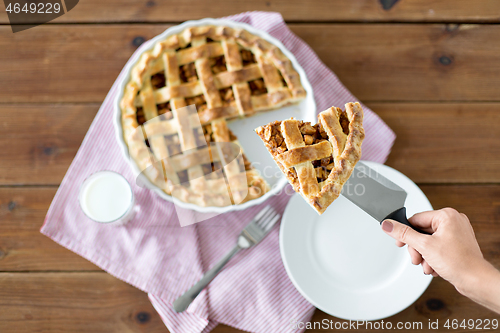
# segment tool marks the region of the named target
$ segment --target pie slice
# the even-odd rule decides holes
[[[363,111],[361,105],[357,103],[347,103],[344,111],[336,107],[332,107],[318,115],[319,122],[315,125],[291,118],[287,120],[273,122],[256,129],[256,133],[260,136],[268,150],[297,193],[300,193],[309,204],[321,215],[340,194],[343,186],[351,174],[355,165],[359,161],[361,154],[361,145],[364,138],[363,119]]]
[[[183,201],[202,206],[224,206],[232,204],[222,192],[227,192],[217,170],[222,170],[231,189],[230,194],[233,203],[255,199],[269,190],[265,181],[243,156],[244,162],[239,171],[233,166],[229,168],[221,167],[220,158],[213,151],[211,143],[230,142],[238,144],[236,138],[228,129],[226,120],[250,116],[258,112],[270,110],[301,101],[306,95],[300,77],[290,61],[276,45],[243,29],[220,26],[207,25],[191,27],[157,42],[152,49],[145,51],[132,67],[120,101],[121,121],[123,136],[131,158],[141,171],[148,169],[147,176],[155,185],[168,184],[162,187],[167,194],[176,196]],[[193,105],[197,107],[197,126],[191,126],[189,121],[179,114],[179,110]],[[198,156],[209,150],[210,160]],[[245,191],[234,190],[232,185],[245,190],[249,193],[243,198]],[[206,137],[205,143],[196,141],[198,137]],[[140,136],[142,127],[146,137]]]

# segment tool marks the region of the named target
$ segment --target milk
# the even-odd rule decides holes
[[[125,178],[119,174],[111,171],[102,171],[94,174],[87,178],[81,187],[79,199],[82,210],[89,218],[97,222],[105,223],[114,222],[120,220],[126,219],[132,209],[134,200],[132,191],[129,184]]]

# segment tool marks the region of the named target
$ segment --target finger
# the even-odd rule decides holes
[[[434,271],[431,275],[434,277],[439,277],[439,275]]]
[[[421,234],[408,226],[393,220],[385,220],[382,224],[382,228],[385,232],[396,240],[405,243],[414,248],[419,252],[422,253],[422,246],[427,237],[431,237],[432,236]]]
[[[410,246],[408,246],[408,251],[410,255],[411,259],[413,265],[419,265],[423,260],[421,254],[412,247]]]
[[[424,259],[421,264],[423,268],[424,274],[429,275],[433,273],[434,271]]]
[[[396,240],[395,244],[397,245],[395,246],[402,247],[406,245],[406,244],[397,240]]]
[[[409,218],[408,221],[413,225],[431,234],[435,232],[435,228],[439,224],[438,219],[440,214],[439,211],[427,211],[418,213]]]

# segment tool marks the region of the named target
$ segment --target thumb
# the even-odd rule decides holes
[[[424,235],[414,230],[410,227],[394,220],[387,219],[383,221],[382,226],[383,231],[393,238],[414,248],[419,251],[424,240],[427,235]]]

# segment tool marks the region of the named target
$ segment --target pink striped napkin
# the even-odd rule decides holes
[[[208,332],[220,322],[250,332],[293,332],[290,321],[308,321],[315,309],[295,289],[286,274],[280,256],[278,244],[278,227],[254,249],[240,252],[199,296],[184,313],[176,314],[171,309],[172,302],[199,279],[222,256],[232,247],[239,232],[263,205],[218,216],[195,225],[180,227],[173,205],[161,199],[151,191],[135,186],[134,177],[116,141],[113,125],[113,101],[118,89],[116,81],[101,107],[53,200],[41,232],[60,244],[89,260],[116,277],[148,293],[152,303],[172,333],[191,333]],[[311,48],[289,30],[279,13],[251,12],[228,17],[229,19],[247,23],[270,34],[280,40],[295,56],[304,69],[313,87],[318,112],[332,105],[341,106],[356,99],[318,58]],[[101,170],[112,170],[124,175],[133,186],[134,193],[141,208],[133,221],[122,227],[112,227],[91,222],[80,210],[77,199],[79,185],[91,174]],[[395,139],[394,133],[377,115],[365,107],[365,122],[366,138],[363,144],[363,159],[384,163]],[[281,214],[290,198],[284,193],[270,199],[265,204],[271,204]],[[125,75],[122,71],[117,81]],[[136,52],[148,46],[143,45]]]

